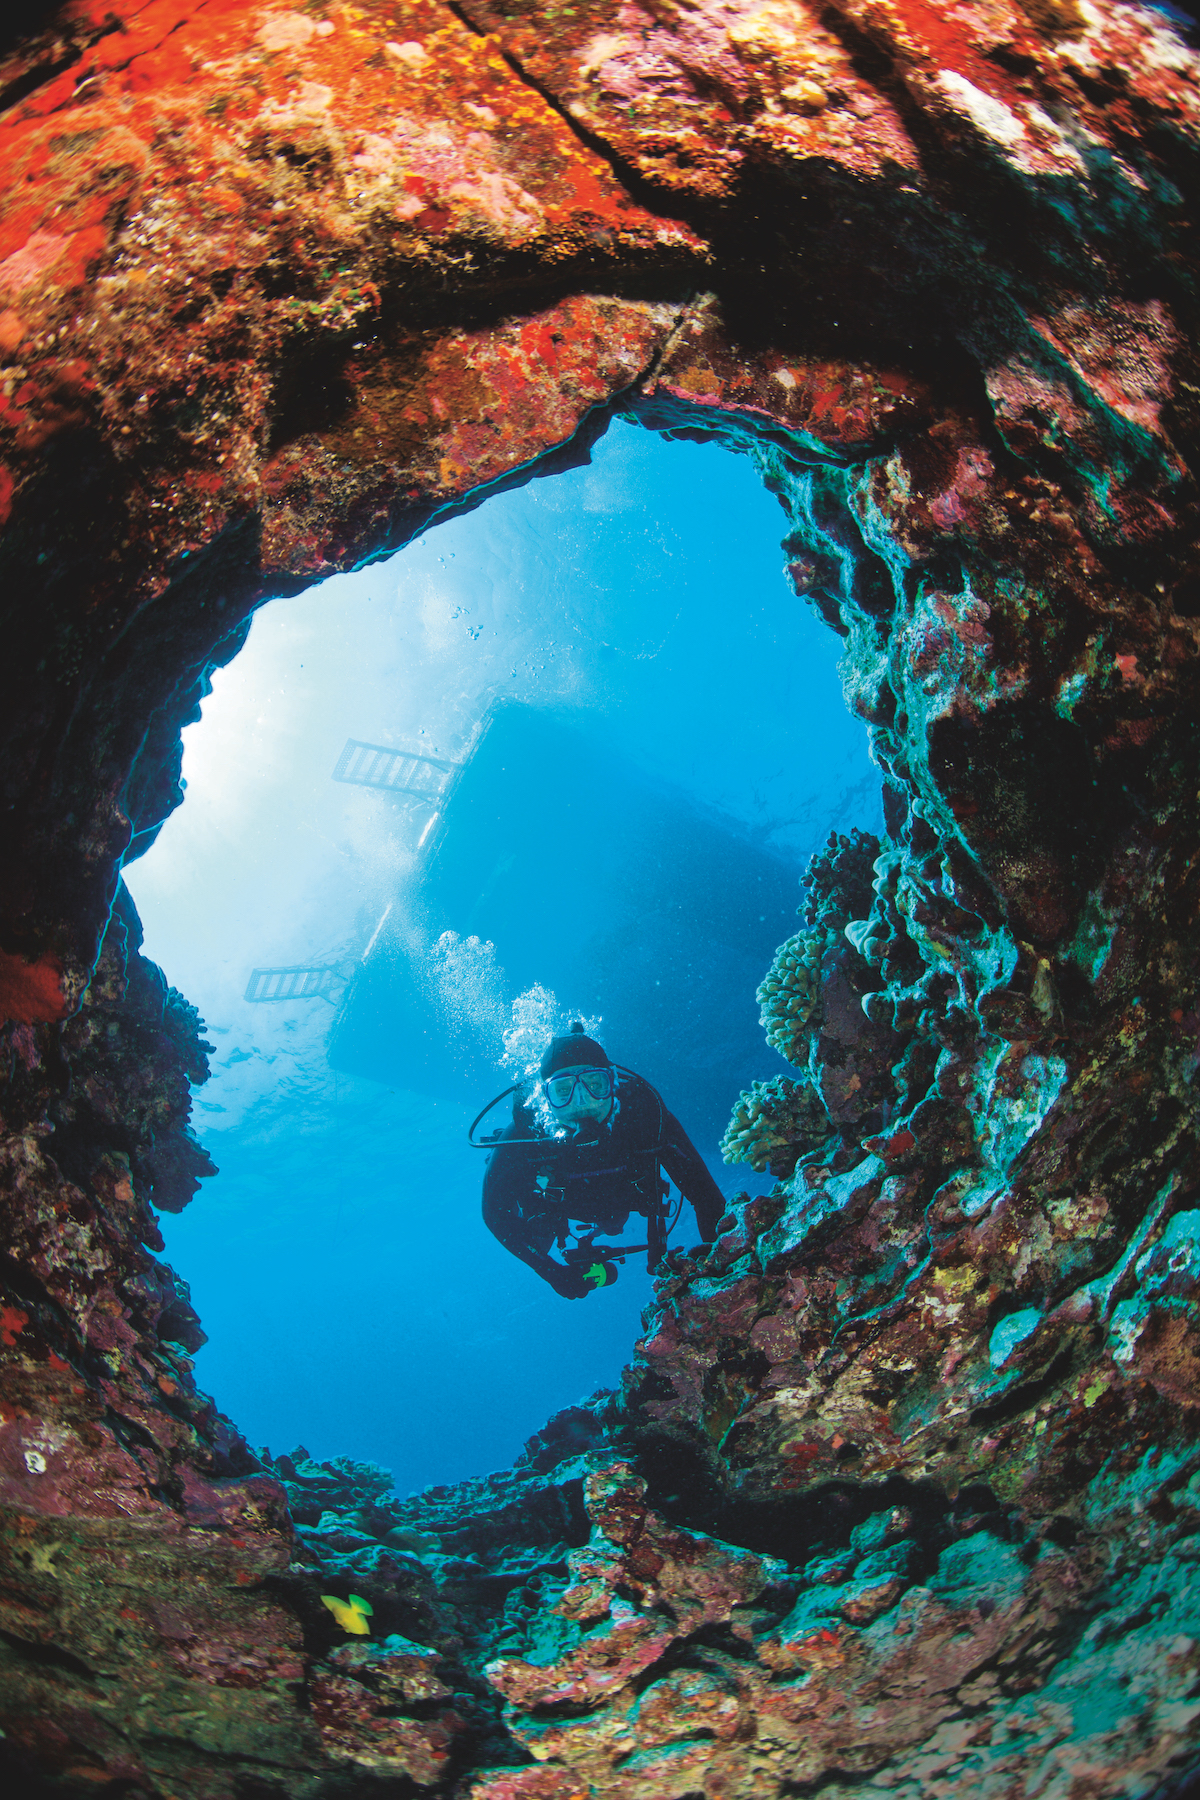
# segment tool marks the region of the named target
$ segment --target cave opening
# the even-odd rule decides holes
[[[1195,229],[1200,76],[1189,6],[1030,0],[938,9],[917,0],[735,0],[713,7],[206,0],[63,7],[0,68],[9,187],[0,273],[6,650],[0,880],[5,1279],[0,1297],[0,1759],[14,1792],[314,1800],[402,1791],[487,1800],[1011,1791],[1147,1800],[1194,1789],[1200,1626],[1200,1160]],[[770,732],[804,765],[799,676],[830,668],[843,633],[844,730],[871,729],[887,830],[819,857],[778,1014],[780,1036],[835,1129],[815,1147],[799,1083],[747,1121],[777,1182],[728,1211],[711,1252],[665,1272],[617,1405],[544,1414],[593,1386],[563,1334],[636,1312],[633,1272],[582,1305],[514,1303],[524,1273],[485,1238],[463,1125],[504,1076],[471,1067],[469,1099],[397,1079],[418,1034],[387,1008],[405,948],[399,869],[426,827],[420,807],[330,779],[350,740],[478,770],[521,719],[574,737],[550,769],[608,756],[612,789],[675,805],[793,875],[829,818],[803,844],[772,833]],[[492,528],[510,488],[559,528],[625,428],[576,465],[609,408],[690,440],[667,450],[762,478],[761,520],[722,557],[712,527],[735,510],[730,480],[697,489],[690,536],[724,595],[668,632],[688,558],[655,540],[670,606],[635,582],[599,609],[586,553],[556,582],[554,626],[438,713],[433,681],[387,684],[400,650],[349,628],[370,609],[345,572],[407,544],[443,586],[406,616],[465,660],[488,642],[450,583],[457,530]],[[606,619],[592,674],[653,679],[682,648],[713,657],[718,702],[685,670],[686,719],[640,698],[658,737],[626,743],[585,682],[538,710],[540,666],[584,600]],[[490,1473],[384,1502],[378,1467],[262,1467],[242,1437],[377,1457],[416,1486],[426,1418]],[[590,994],[554,971],[555,993],[678,1100],[669,1014]],[[483,915],[435,920],[465,1021],[486,985],[469,939],[495,937],[507,1005],[534,980]],[[212,794],[240,822],[174,870],[192,916],[156,914],[149,891],[205,814],[204,746],[224,743]],[[178,1219],[200,1153],[188,1135],[195,999],[219,1049],[194,1119],[223,1173]],[[351,965],[337,1017],[325,1001],[244,1002],[251,985]],[[176,741],[211,663],[228,664],[189,746],[190,800],[140,861],[173,803]],[[750,541],[762,546],[774,640],[735,708],[733,677],[761,619]],[[563,852],[565,802],[540,779],[520,828]],[[762,815],[694,777],[731,759],[766,783]],[[194,1371],[177,1352],[200,1328],[164,1261],[155,1209],[213,1340]],[[729,990],[679,956],[668,992],[721,1008]],[[175,996],[160,983],[116,879],[123,858]],[[300,832],[282,789],[296,773],[329,808]],[[351,716],[317,703],[347,664],[362,659]],[[781,608],[813,631],[813,653],[780,654]],[[449,844],[467,776],[454,789],[421,854]],[[349,645],[303,635],[306,609],[342,620]],[[220,720],[240,692],[256,731],[225,743]],[[750,1034],[765,954],[735,984]],[[663,491],[639,462],[634,496],[662,525]],[[283,1391],[304,1411],[290,1430],[259,1407]],[[260,899],[233,881],[260,864],[272,880]],[[772,489],[787,506],[783,588]],[[262,701],[246,679],[283,650]]]
[[[762,1038],[753,991],[795,920],[802,870],[831,830],[880,829],[880,777],[837,679],[838,640],[805,597],[813,571],[793,560],[787,580],[778,547],[787,525],[758,458],[615,418],[578,466],[513,489],[431,529],[397,555],[265,607],[185,736],[186,799],[127,875],[153,957],[207,1020],[213,1074],[195,1096],[193,1125],[221,1172],[180,1217],[164,1219],[168,1260],[187,1280],[209,1336],[197,1377],[256,1443],[370,1458],[393,1470],[401,1492],[505,1466],[551,1414],[618,1380],[653,1288],[642,1257],[628,1258],[614,1291],[569,1306],[488,1235],[479,1216],[482,1158],[465,1143],[471,1115],[514,1076],[503,1042],[521,1022],[536,1035],[587,1014],[615,1061],[632,1063],[664,1092],[726,1194],[769,1187],[771,1176],[723,1163],[719,1145],[739,1090],[788,1067]],[[464,867],[488,861],[468,901],[452,890],[415,921],[413,893],[487,754],[485,822],[462,826]],[[399,770],[399,787],[355,782],[362,769]],[[734,920],[723,888],[727,866],[743,915]],[[672,1241],[696,1241],[688,1207]],[[315,997],[263,1001],[307,984]],[[385,751],[433,760],[387,764]]]

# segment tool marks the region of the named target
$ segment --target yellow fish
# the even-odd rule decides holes
[[[346,1602],[332,1595],[321,1595],[322,1602],[330,1611],[339,1625],[348,1633],[360,1635],[369,1635],[370,1627],[367,1621],[374,1611],[371,1606],[364,1598],[351,1594]]]

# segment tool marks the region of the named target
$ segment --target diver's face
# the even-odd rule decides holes
[[[575,1126],[587,1120],[602,1122],[607,1118],[613,1104],[613,1082],[611,1069],[588,1065],[575,1065],[555,1072],[544,1084],[546,1098],[556,1123],[560,1125]]]

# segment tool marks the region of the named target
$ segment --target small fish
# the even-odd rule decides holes
[[[331,1595],[321,1595],[322,1602],[330,1611],[339,1625],[348,1633],[367,1636],[370,1630],[368,1619],[374,1611],[367,1601],[359,1596],[351,1594],[347,1602]]]

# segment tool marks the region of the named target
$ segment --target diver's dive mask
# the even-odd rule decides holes
[[[549,1076],[544,1084],[547,1099],[551,1107],[559,1111],[568,1106],[574,1098],[577,1084],[581,1085],[585,1095],[593,1101],[598,1102],[611,1098],[613,1091],[613,1074],[610,1068],[595,1067],[572,1072],[565,1071]]]

